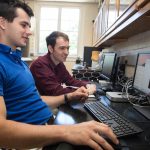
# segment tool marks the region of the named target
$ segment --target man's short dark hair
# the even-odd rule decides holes
[[[50,45],[52,46],[53,49],[56,43],[56,39],[59,37],[63,37],[66,41],[69,41],[69,39],[68,35],[62,32],[58,31],[56,31],[52,32],[48,37],[47,35],[46,39],[47,46]]]
[[[17,0],[0,0],[0,17],[6,18],[5,19],[9,22],[13,22],[14,18],[17,17],[16,9],[18,8],[22,8],[28,15],[30,17],[34,15],[33,11],[32,10],[25,1]]]

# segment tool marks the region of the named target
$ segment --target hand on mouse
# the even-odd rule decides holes
[[[87,145],[93,149],[96,150],[113,150],[113,147],[107,141],[104,137],[104,136],[109,138],[114,144],[118,144],[119,142],[116,136],[113,132],[111,128],[109,126],[99,122],[95,121],[87,121],[89,122],[85,122],[78,124],[72,125],[67,127],[64,133],[65,133],[65,138],[64,140],[75,145]]]

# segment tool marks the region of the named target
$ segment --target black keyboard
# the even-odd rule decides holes
[[[92,102],[86,103],[85,102],[84,107],[101,122],[106,124],[110,126],[117,137],[121,137],[129,135],[131,135],[142,132],[142,129],[137,126],[125,118],[114,110],[108,106],[106,106],[99,101],[95,101],[97,102]]]

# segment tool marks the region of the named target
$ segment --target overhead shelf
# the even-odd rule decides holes
[[[105,47],[109,47],[117,43],[125,41],[130,37],[143,32],[150,30],[150,2],[145,3],[142,5],[138,5],[138,8],[137,6],[138,2],[132,6],[121,16],[118,19],[94,44],[95,47],[99,47],[103,48]],[[145,0],[144,2],[146,2]]]

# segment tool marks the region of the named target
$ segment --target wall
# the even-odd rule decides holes
[[[72,69],[75,63],[75,60],[70,59],[66,59],[68,60],[64,63],[67,69],[72,76]]]
[[[35,29],[36,31],[35,27],[36,27],[35,23],[35,19],[32,18],[31,21],[31,28],[32,34],[29,39],[29,43],[28,48],[29,46],[29,52],[28,56],[30,56],[30,54],[33,54],[35,50]],[[29,4],[33,11],[35,11],[35,2],[32,0],[27,0],[28,5]]]
[[[105,51],[114,51],[119,55],[127,55],[141,53],[150,53],[150,31],[148,31],[137,35],[130,38],[125,42],[120,43],[112,46],[112,47],[102,50]],[[134,72],[133,68],[128,67],[127,69],[126,67],[126,74],[128,77],[133,76]]]
[[[150,31],[148,31],[137,35],[130,38],[125,42],[120,43],[113,46],[112,49],[113,50],[117,52],[119,54],[137,53],[140,52],[150,52]]]
[[[56,5],[72,6],[76,6],[80,7],[81,11],[80,27],[79,36],[79,43],[78,52],[78,56],[82,57],[83,55],[83,50],[84,46],[92,46],[92,42],[93,28],[93,20],[95,19],[98,12],[98,8],[97,3],[83,3],[75,2],[77,3],[57,2],[44,2],[45,4]],[[31,0],[27,0],[29,5],[31,6],[34,11],[35,17],[35,18],[32,22],[33,27],[34,25],[33,33],[33,37],[32,35],[29,42],[30,52],[33,53],[36,48],[37,42],[36,44],[36,40],[38,36],[37,34],[36,36],[37,30],[37,19],[38,21],[37,11],[39,11],[38,9],[38,5],[42,4],[41,3],[39,0],[38,2]]]

